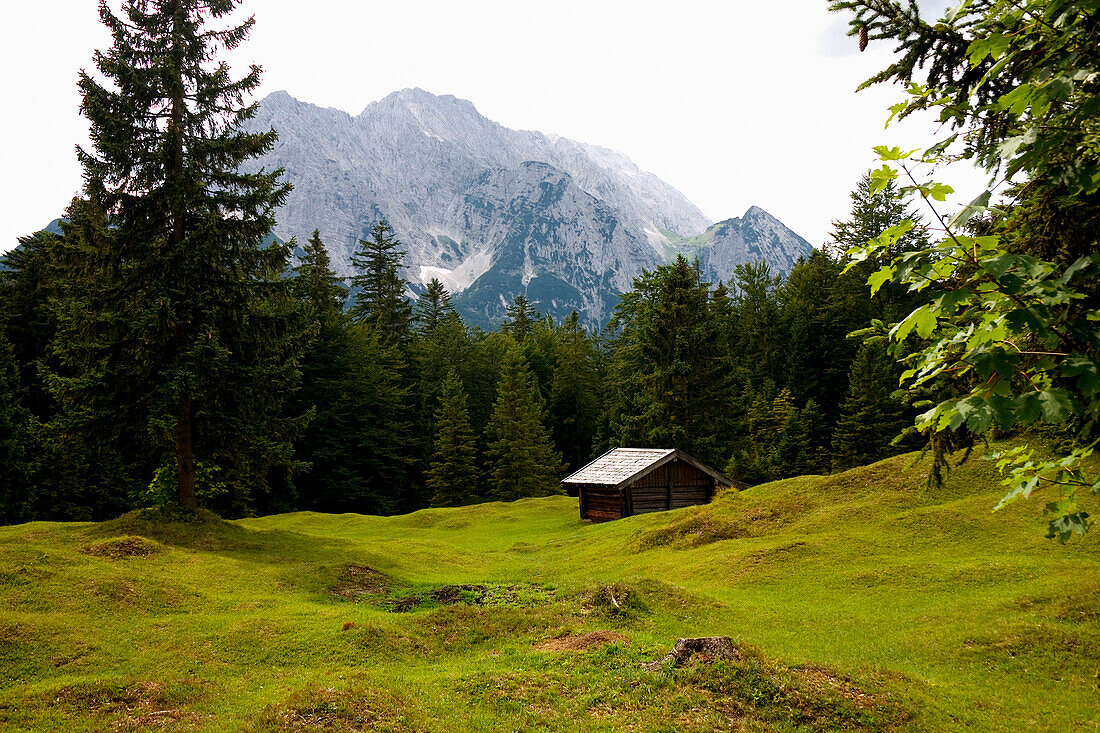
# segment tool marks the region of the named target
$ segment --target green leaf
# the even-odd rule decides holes
[[[897,172],[885,165],[880,168],[870,171],[870,183],[869,190],[872,195],[879,193],[886,189],[889,183],[897,178]]]
[[[968,429],[975,434],[982,434],[990,427],[994,418],[994,410],[983,398],[975,396],[971,396],[958,402],[956,408],[961,419],[964,419]]]
[[[915,149],[908,151],[903,151],[898,147],[888,147],[884,145],[874,146],[873,150],[879,155],[880,160],[885,161],[895,161],[908,159],[920,149]]]
[[[964,303],[968,303],[973,293],[967,289],[957,289],[946,293],[939,298],[938,302],[941,314],[947,317],[953,316],[960,305]]]
[[[1062,374],[1067,377],[1077,377],[1077,389],[1087,396],[1091,396],[1100,392],[1100,368],[1095,360],[1087,356],[1078,355],[1067,358],[1062,365]]]
[[[1001,430],[1008,430],[1015,424],[1014,406],[1014,402],[1006,396],[998,395],[993,395],[986,400],[992,411],[994,419]]]
[[[891,281],[895,273],[895,268],[888,266],[882,268],[874,273],[868,278],[867,282],[870,287],[870,291],[872,296],[876,294],[883,285]]]
[[[1034,422],[1039,419],[1041,412],[1041,408],[1038,396],[1039,392],[1027,392],[1018,396],[1015,401],[1017,417],[1021,422],[1028,423]]]
[[[1056,538],[1064,545],[1073,535],[1084,536],[1090,527],[1089,514],[1085,512],[1077,512],[1056,517],[1050,520],[1046,537],[1050,539]]]
[[[1056,282],[1060,285],[1066,285],[1079,272],[1096,267],[1100,264],[1100,255],[1094,254],[1081,257],[1068,267],[1062,275]]]
[[[967,53],[972,67],[977,67],[987,56],[995,61],[1003,55],[1011,45],[1011,38],[999,33],[994,33],[987,37],[976,39],[970,43]]]
[[[995,278],[1000,278],[1017,264],[1018,256],[1013,254],[1006,254],[996,256],[987,258],[981,261],[981,270]]]
[[[996,106],[1000,109],[1018,117],[1024,113],[1034,103],[1036,96],[1036,90],[1035,85],[1027,83],[1023,83],[1013,89],[1009,92],[1000,96],[997,101]]]
[[[922,155],[922,159],[927,162],[932,162],[938,159],[959,137],[958,132],[950,135],[946,138],[936,143],[925,150]]]
[[[1045,390],[1039,393],[1038,400],[1044,421],[1050,424],[1061,424],[1075,411],[1073,401],[1068,392],[1062,389],[1056,389]]]
[[[954,189],[949,185],[938,183],[934,183],[925,187],[926,191],[926,195],[937,201],[945,201],[946,195],[954,193]]]
[[[990,378],[994,373],[1003,380],[1010,379],[1015,372],[1015,365],[1020,361],[1018,357],[1001,349],[982,349],[970,358],[979,376],[984,380]]]
[[[987,210],[991,196],[991,191],[987,190],[975,198],[961,210],[948,222],[948,228],[952,228],[965,226],[973,217]]]
[[[921,338],[929,338],[937,323],[936,311],[931,303],[915,310],[891,330],[891,337],[900,342],[905,340],[909,334],[915,330]]]

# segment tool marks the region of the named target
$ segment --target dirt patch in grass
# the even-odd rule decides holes
[[[474,606],[456,604],[420,614],[412,626],[411,633],[422,642],[424,651],[468,654],[472,649],[489,644],[511,643],[527,639],[530,644],[537,638],[544,638],[550,634],[552,629],[561,628],[562,620],[561,608],[529,608]]]
[[[389,610],[396,613],[404,613],[416,610],[421,607],[423,600],[420,596],[410,595],[388,601],[385,607]]]
[[[366,565],[348,564],[340,572],[334,585],[330,587],[329,593],[345,600],[356,601],[366,598],[375,598],[388,595],[393,582],[388,575]]]
[[[885,694],[867,692],[843,676],[824,667],[793,670],[763,656],[754,646],[741,644],[741,659],[698,660],[684,667],[651,671],[640,668],[647,650],[625,646],[603,645],[603,651],[574,657],[567,672],[557,667],[479,674],[462,680],[456,691],[476,705],[484,705],[509,718],[507,727],[525,730],[572,730],[577,720],[599,719],[601,729],[703,731],[728,730],[758,731],[769,730],[828,731],[850,730],[885,731],[901,730],[914,717],[910,710]]]
[[[841,730],[898,730],[913,718],[913,712],[887,695],[872,693],[862,689],[849,678],[824,666],[810,664],[790,669],[778,661],[766,658],[760,650],[748,644],[739,644],[738,649],[742,656],[739,660],[718,660],[711,664],[689,666],[676,674],[677,678],[703,691],[711,705],[731,719],[754,720],[765,722],[768,729],[777,723],[797,726],[798,730],[830,731]]]
[[[423,609],[435,608],[454,605],[528,607],[545,604],[553,599],[556,591],[545,587],[528,584],[494,585],[487,584],[456,584],[440,586],[423,592],[388,599],[380,605],[393,612],[402,613]]]
[[[467,584],[465,585],[448,585],[437,588],[429,592],[427,596],[434,601],[442,605],[451,605],[457,603],[465,603],[475,605],[483,605],[489,589],[484,585]]]
[[[84,554],[92,556],[110,559],[117,559],[137,557],[145,558],[161,552],[164,548],[160,543],[139,536],[123,536],[109,539],[83,547],[80,551]]]
[[[304,731],[378,731],[399,732],[425,730],[423,726],[409,719],[414,707],[402,698],[390,693],[361,690],[338,690],[331,687],[296,692],[285,703],[267,708],[260,721],[262,730],[295,732]]]
[[[583,651],[608,644],[628,641],[627,637],[614,631],[599,630],[579,635],[567,634],[535,644],[534,649],[541,651]]]

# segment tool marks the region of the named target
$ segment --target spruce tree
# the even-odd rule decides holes
[[[737,293],[733,299],[737,325],[732,352],[740,368],[747,376],[754,389],[764,391],[783,385],[786,339],[777,294],[782,278],[772,275],[768,265],[762,261],[757,263],[746,263],[735,267],[734,283]]]
[[[830,240],[824,248],[841,264],[848,264],[847,250],[854,247],[862,247],[887,229],[909,219],[916,225],[878,257],[856,263],[840,277],[834,298],[840,313],[848,314],[847,323],[856,322],[856,328],[867,326],[873,318],[889,323],[901,320],[927,296],[888,282],[870,299],[867,278],[881,265],[903,252],[922,248],[927,245],[928,236],[920,216],[910,205],[892,180],[881,191],[873,192],[871,176],[868,172],[862,176],[855,189],[850,194],[852,206],[848,219],[834,221]]]
[[[904,405],[890,397],[898,385],[897,364],[889,354],[885,342],[867,342],[862,345],[851,366],[848,397],[843,406],[833,439],[834,468],[846,469],[876,461],[898,452],[890,444],[907,423]]]
[[[553,446],[544,423],[544,405],[533,378],[518,348],[513,347],[506,352],[501,370],[497,397],[487,430],[490,441],[487,451],[490,484],[494,498],[505,501],[563,493],[558,479],[563,468],[561,458]]]
[[[30,479],[33,472],[29,439],[30,415],[20,404],[18,370],[0,320],[0,525],[25,521],[31,518],[32,488]]]
[[[557,356],[554,368],[549,401],[550,424],[555,444],[564,457],[569,468],[575,471],[591,459],[602,410],[601,389],[598,355],[589,337],[579,323],[578,313],[574,310],[557,332],[556,346]]]
[[[459,506],[475,502],[478,498],[478,481],[476,436],[470,426],[467,408],[467,397],[453,368],[443,383],[438,407],[435,413],[435,432],[432,457],[426,475],[426,486],[432,497],[432,506]]]
[[[400,273],[405,253],[395,236],[393,230],[385,220],[380,220],[373,226],[369,239],[359,240],[359,245],[352,257],[352,262],[358,272],[352,278],[352,283],[358,290],[355,302],[349,312],[354,320],[363,322],[375,329],[384,345],[404,348],[408,341],[412,314],[411,307],[405,296],[405,283]]]
[[[54,332],[40,363],[52,407],[47,428],[49,455],[46,476],[39,476],[40,493],[49,499],[48,517],[59,519],[98,519],[115,516],[131,507],[165,457],[169,443],[152,423],[152,396],[141,366],[147,357],[140,340],[127,338],[140,322],[125,321],[123,317],[139,311],[120,297],[116,267],[120,230],[107,226],[107,214],[95,199],[75,199],[66,212],[68,221],[61,226],[64,232],[52,248],[54,291],[48,301]]]
[[[19,238],[17,247],[0,257],[0,323],[4,323],[21,383],[20,402],[40,421],[49,421],[53,407],[39,365],[45,359],[56,328],[55,320],[49,302],[59,295],[59,278],[56,271],[61,237],[53,232],[39,231],[32,235]]]
[[[222,28],[239,0],[124,0],[120,17],[102,2],[99,16],[112,34],[112,47],[95,55],[95,65],[106,84],[82,70],[78,83],[90,128],[91,150],[77,149],[84,170],[86,198],[109,217],[109,227],[100,231],[99,257],[86,263],[109,310],[95,334],[79,334],[91,363],[105,364],[104,381],[94,385],[73,381],[67,396],[78,400],[85,386],[108,398],[100,403],[132,401],[128,408],[145,416],[146,424],[131,429],[150,432],[158,445],[171,444],[178,503],[185,507],[196,507],[195,460],[207,461],[241,492],[264,482],[269,465],[285,456],[293,424],[280,416],[283,399],[296,382],[298,326],[286,283],[280,278],[289,256],[286,247],[261,245],[274,223],[273,210],[286,199],[290,187],[280,182],[281,171],[246,172],[248,161],[272,148],[276,133],[245,133],[239,128],[257,109],[243,101],[261,83],[258,66],[234,81],[225,62],[214,61],[219,50],[234,50],[246,39],[255,19]]]
[[[541,317],[525,295],[521,293],[515,296],[513,303],[506,308],[506,320],[502,326],[502,331],[511,335],[517,343],[522,344],[534,327],[535,323]]]
[[[319,230],[315,229],[303,249],[303,255],[299,263],[294,269],[293,289],[297,298],[307,306],[307,310],[315,319],[330,320],[343,311],[347,290],[343,283],[343,279],[336,275],[331,266],[331,259],[320,236]]]
[[[840,293],[841,265],[824,252],[814,251],[808,258],[799,260],[777,292],[786,342],[783,349],[785,360],[782,383],[789,389],[796,403],[801,404],[812,398],[822,409],[825,415],[834,420],[847,391],[848,367],[855,354],[858,345],[845,337],[849,332],[868,326],[870,320],[861,320],[866,308],[850,309]]]
[[[443,321],[449,314],[454,313],[450,294],[442,283],[436,278],[432,278],[425,290],[418,298],[416,312],[417,331],[421,335],[431,334]]]
[[[409,472],[414,453],[407,414],[408,386],[404,378],[405,364],[397,347],[383,345],[377,331],[360,323],[352,323],[334,345],[329,362],[322,362],[310,372],[314,381],[306,382],[316,412],[298,443],[300,456],[310,464],[297,481],[300,502],[306,507],[320,511],[383,514],[415,509],[409,495]]]
[[[622,296],[611,325],[618,332],[611,344],[609,442],[620,445],[679,448],[712,465],[729,455],[728,415],[732,393],[732,375],[727,346],[724,340],[723,303],[710,297],[708,283],[700,281],[698,268],[679,256],[675,262],[635,279],[633,290]]]
[[[921,218],[901,194],[895,182],[890,180],[882,190],[872,191],[874,183],[869,172],[865,173],[850,194],[852,205],[848,220],[833,220],[833,230],[825,248],[837,259],[847,259],[846,250],[855,247],[862,247],[888,229],[907,219],[918,223]],[[891,248],[884,259],[888,260],[900,253],[920,247],[926,243],[927,237],[923,227],[916,227],[905,234]]]

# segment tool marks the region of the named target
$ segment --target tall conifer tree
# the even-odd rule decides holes
[[[550,420],[555,443],[564,456],[569,467],[574,470],[581,467],[591,459],[602,408],[598,354],[588,336],[580,326],[577,312],[573,311],[556,333],[557,356],[553,374],[549,403]]]
[[[405,365],[397,347],[383,345],[376,330],[362,324],[352,323],[334,345],[330,362],[321,362],[314,372],[315,382],[307,382],[315,399],[316,415],[305,431],[299,444],[302,456],[312,464],[297,481],[303,506],[322,511],[386,514],[414,509],[408,490],[409,467],[413,457],[407,412],[408,386],[403,376]]]
[[[552,495],[563,492],[558,481],[562,466],[561,457],[554,448],[544,424],[544,404],[534,380],[517,346],[507,350],[501,370],[497,397],[487,431],[491,441],[487,449],[491,486],[495,498],[506,501],[527,497]]]
[[[29,452],[30,444],[28,432],[30,416],[20,403],[18,370],[0,320],[0,524],[20,522],[29,519],[31,502],[30,485],[31,465]]]
[[[512,335],[517,342],[522,344],[533,329],[536,322],[540,317],[524,293],[520,293],[515,296],[513,304],[506,307],[506,320],[502,326],[503,331]]]
[[[890,444],[908,423],[904,405],[891,399],[891,394],[898,388],[898,365],[888,353],[886,344],[879,342],[867,342],[862,345],[851,366],[848,397],[843,406],[834,437],[834,464],[836,468],[845,469],[876,461],[898,452]]]
[[[427,472],[426,486],[431,494],[433,506],[458,506],[474,502],[478,497],[478,482],[476,437],[471,429],[467,409],[467,397],[453,368],[443,383],[438,408],[435,413],[435,432],[432,457]]]
[[[315,229],[303,249],[304,253],[299,263],[294,269],[296,277],[293,282],[295,295],[308,306],[308,310],[314,318],[328,320],[333,318],[342,311],[348,290],[343,286],[343,279],[337,276],[331,266],[331,260],[318,230]]]
[[[86,261],[110,311],[91,343],[83,333],[90,361],[110,365],[104,382],[72,386],[74,399],[84,386],[132,403],[129,408],[145,415],[148,428],[158,444],[171,443],[179,505],[196,506],[195,458],[209,462],[242,490],[263,480],[269,463],[286,455],[291,422],[279,418],[283,399],[295,383],[298,333],[286,283],[280,277],[289,256],[286,247],[260,245],[274,223],[273,212],[290,192],[279,171],[243,172],[249,160],[271,149],[276,133],[245,133],[239,127],[257,111],[243,100],[260,84],[260,69],[254,65],[242,78],[232,79],[227,64],[213,60],[221,49],[234,50],[246,39],[254,21],[225,25],[239,0],[124,0],[119,17],[102,1],[99,16],[112,34],[112,47],[94,55],[99,77],[81,71],[82,110],[90,122],[91,150],[79,149],[87,198],[110,218],[110,230],[101,230],[100,258]]]
[[[418,298],[415,318],[418,332],[422,335],[428,335],[434,332],[449,314],[454,313],[450,294],[442,283],[436,278],[432,278],[425,290]]]
[[[354,320],[364,322],[376,330],[383,345],[405,347],[409,337],[412,312],[404,293],[405,285],[400,273],[405,253],[395,236],[393,230],[385,220],[380,220],[373,226],[369,239],[359,240],[359,245],[351,260],[358,273],[352,277],[352,282],[359,290],[350,312]]]
[[[710,297],[708,283],[700,281],[698,268],[679,256],[676,261],[634,280],[634,290],[622,296],[611,325],[619,331],[612,344],[610,383],[614,386],[609,407],[609,441],[623,446],[680,448],[709,463],[716,463],[728,455],[726,430],[732,382],[720,313],[725,304]]]

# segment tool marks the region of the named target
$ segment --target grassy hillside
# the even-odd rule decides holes
[[[792,730],[1095,729],[1100,726],[1100,550],[1095,536],[1064,547],[1043,538],[1039,501],[989,513],[999,494],[990,464],[977,459],[953,471],[944,490],[925,490],[922,467],[909,455],[831,477],[803,477],[723,495],[711,505],[596,525],[579,523],[575,501],[564,497],[422,512],[395,518],[300,513],[234,522],[154,523],[133,515],[102,524],[35,523],[0,529],[0,728],[7,730],[613,730]],[[640,666],[664,656],[678,636],[728,635],[742,644],[742,659],[651,671]]]

